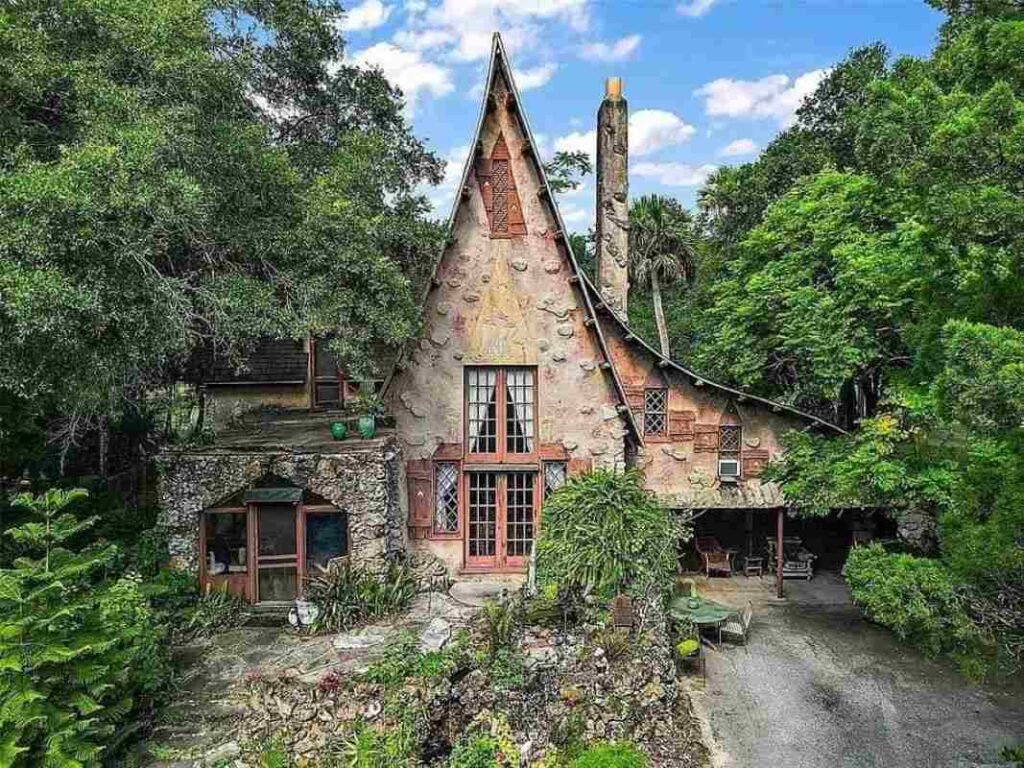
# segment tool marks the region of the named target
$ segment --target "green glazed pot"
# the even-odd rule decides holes
[[[372,439],[376,434],[376,420],[373,414],[365,414],[367,415],[360,416],[358,422],[358,429],[360,434],[363,439]]]
[[[332,422],[330,425],[330,430],[332,437],[336,440],[344,440],[348,434],[348,426],[343,422]]]

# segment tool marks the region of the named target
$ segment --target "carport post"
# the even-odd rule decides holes
[[[783,567],[784,563],[783,546],[784,527],[785,511],[783,507],[779,507],[777,511],[777,525],[776,556],[776,584],[777,598],[784,598],[784,588]]]

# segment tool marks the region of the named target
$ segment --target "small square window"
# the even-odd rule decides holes
[[[454,533],[458,531],[459,521],[458,467],[455,463],[445,462],[436,464],[435,473],[435,514],[434,521],[435,531],[442,533]]]
[[[667,389],[661,388],[649,388],[644,391],[644,434],[649,435],[665,435],[667,431]]]
[[[567,477],[567,463],[562,461],[544,462],[544,499],[548,498],[552,493],[560,488],[565,484]]]

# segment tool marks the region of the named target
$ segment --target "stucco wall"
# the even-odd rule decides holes
[[[302,453],[279,451],[263,452],[220,450],[163,453],[157,460],[161,512],[160,523],[168,532],[172,559],[176,566],[195,572],[198,568],[198,536],[202,511],[269,475],[284,478],[296,486],[316,493],[348,512],[350,558],[353,564],[377,570],[404,550],[406,533],[403,509],[399,501],[401,452],[396,442],[389,438],[343,444],[330,451]]]
[[[697,451],[694,438],[672,438],[665,441],[648,440],[636,457],[636,465],[645,472],[648,487],[668,506],[676,508],[697,507],[718,507],[777,506],[785,502],[776,484],[762,482],[759,478],[746,476],[737,483],[722,484],[718,479],[718,451]],[[658,367],[656,358],[635,344],[627,342],[617,324],[603,316],[602,321],[606,340],[625,387],[667,387],[669,391],[668,411],[694,411],[696,425],[719,425],[730,404],[730,395],[709,385],[697,387],[683,374],[671,368]],[[768,407],[752,401],[739,402],[733,399],[733,412],[743,428],[743,451],[766,452],[769,461],[783,453],[780,438],[787,430],[807,428],[805,422],[784,413],[774,413]],[[638,423],[642,423],[642,409],[636,409]]]
[[[609,373],[598,367],[603,358],[593,329],[585,326],[580,288],[569,283],[570,265],[562,247],[556,242],[556,223],[546,203],[537,194],[540,182],[531,160],[523,156],[524,136],[502,100],[487,116],[480,141],[487,157],[502,131],[511,155],[510,165],[523,209],[528,234],[520,238],[491,239],[487,216],[475,176],[470,173],[468,197],[462,198],[453,233],[439,271],[440,284],[431,290],[424,314],[424,329],[410,365],[396,378],[390,390],[397,431],[406,459],[429,458],[440,443],[460,443],[463,439],[463,373],[466,365],[537,365],[537,390],[540,443],[562,443],[573,458],[591,458],[595,467],[623,467],[624,424],[616,409],[617,399]]]

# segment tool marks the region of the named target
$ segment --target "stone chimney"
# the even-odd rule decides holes
[[[626,315],[629,282],[628,277],[628,105],[622,94],[622,82],[619,77],[606,79],[605,95],[597,114],[596,197],[596,251],[597,285],[606,303],[622,316]]]

